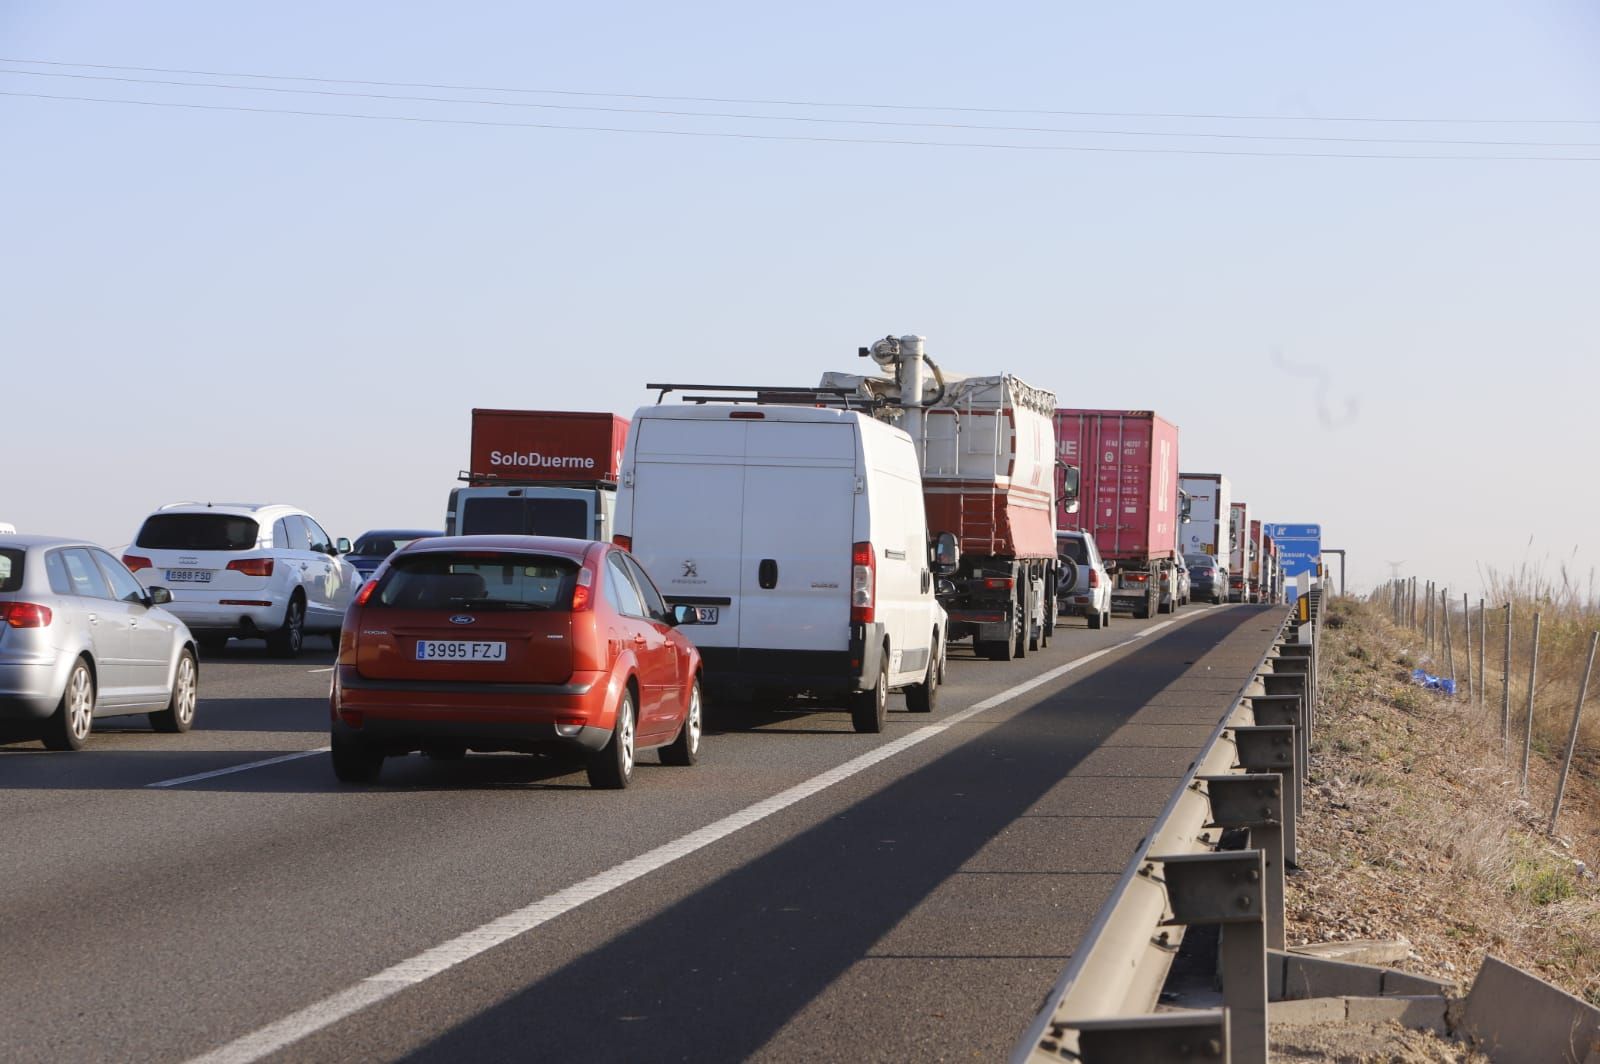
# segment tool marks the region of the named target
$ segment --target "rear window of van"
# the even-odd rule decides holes
[[[410,610],[569,610],[580,565],[568,558],[528,553],[464,551],[402,555],[392,558],[389,571],[366,605]]]
[[[239,551],[256,549],[259,536],[259,525],[254,519],[236,515],[209,513],[164,513],[148,517],[136,538],[136,546],[151,549],[210,551]]]

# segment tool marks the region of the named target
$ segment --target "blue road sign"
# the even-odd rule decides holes
[[[1294,577],[1303,572],[1315,573],[1320,560],[1321,548],[1321,524],[1285,524],[1264,524],[1264,531],[1272,536],[1279,552],[1280,562],[1286,577]]]

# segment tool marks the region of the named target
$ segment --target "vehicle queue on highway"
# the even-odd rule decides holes
[[[454,760],[471,751],[516,751],[582,758],[594,787],[627,787],[639,751],[656,748],[665,764],[692,766],[699,754],[708,707],[732,719],[757,700],[848,707],[856,731],[881,732],[894,691],[912,713],[935,709],[950,642],[967,639],[980,655],[1007,661],[1045,647],[1071,616],[1101,628],[1120,607],[1139,617],[1176,610],[1191,600],[1279,601],[1283,584],[1271,542],[1217,474],[1179,474],[1178,429],[1149,411],[1061,410],[1053,394],[1006,375],[948,377],[913,335],[862,347],[878,374],[826,374],[819,386],[651,385],[661,396],[630,419],[581,412],[474,410],[471,467],[449,496],[443,530],[374,529],[351,544],[293,505],[196,502],[168,504],[147,515],[120,558],[90,542],[12,532],[0,542],[0,721],[62,751],[82,748],[97,717],[146,713],[156,731],[186,732],[194,722],[202,670],[234,638],[263,639],[274,656],[296,657],[308,636],[325,636],[338,651],[330,693],[331,766],[344,783],[375,781],[386,758],[413,753]]]

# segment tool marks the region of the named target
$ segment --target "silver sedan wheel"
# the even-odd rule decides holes
[[[80,743],[87,738],[91,730],[95,698],[93,681],[87,666],[80,662],[74,669],[69,679],[66,695],[67,725],[72,737]]]
[[[186,727],[193,720],[197,699],[197,688],[195,664],[192,658],[185,654],[180,659],[174,686],[172,701],[172,709],[178,723]]]

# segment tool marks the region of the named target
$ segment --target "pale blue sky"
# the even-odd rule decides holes
[[[0,247],[0,349],[8,391],[0,521],[122,545],[153,506],[177,498],[279,500],[308,507],[338,536],[375,526],[435,524],[465,455],[472,405],[633,410],[647,380],[809,383],[824,369],[855,369],[855,347],[887,333],[921,332],[946,369],[1011,372],[1056,391],[1064,405],[1152,408],[1180,424],[1183,467],[1223,473],[1266,520],[1321,522],[1364,586],[1389,575],[1385,561],[1475,592],[1477,564],[1570,557],[1584,575],[1600,561],[1590,463],[1599,451],[1600,319],[1595,292],[1600,162],[1390,160],[1002,150],[728,139],[371,121],[0,97],[4,234]],[[2,0],[0,52],[7,59],[594,92],[1051,110],[1409,118],[1578,119],[1590,124],[1432,124],[1194,120],[768,107],[474,92],[475,99],[1033,127],[1596,144],[1525,153],[1600,159],[1600,10],[1590,3],[1277,5],[637,4],[500,5],[72,3]],[[1190,139],[739,121],[179,88],[0,73],[0,91],[497,121],[1022,144],[1384,154],[1509,154],[1496,147]],[[227,83],[433,96],[444,92],[224,78]],[[181,80],[201,79],[3,62],[0,69]]]

